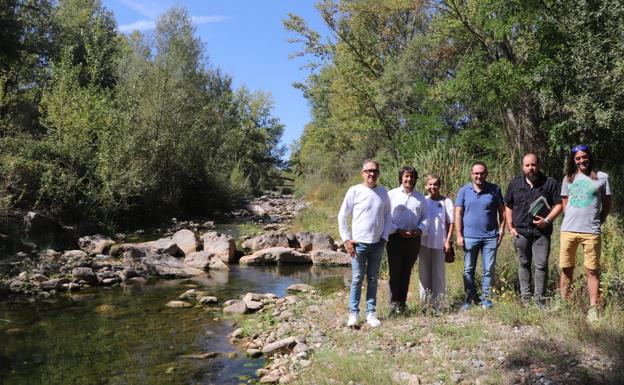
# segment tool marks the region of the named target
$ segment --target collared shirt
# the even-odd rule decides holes
[[[390,190],[388,194],[391,204],[391,213],[393,228],[389,231],[393,233],[400,229],[410,231],[419,229],[424,233],[428,226],[428,216],[426,200],[425,196],[421,193],[417,191],[406,193],[401,185],[400,187]]]
[[[371,188],[359,184],[349,188],[342,203],[338,216],[339,232],[343,241],[352,240],[363,243],[376,243],[382,238],[387,241],[392,225],[390,201],[388,197],[387,191],[383,186],[378,186]],[[351,227],[352,231],[349,231],[348,220],[349,215],[352,217]]]
[[[485,182],[481,191],[477,192],[474,188],[472,183],[469,183],[460,188],[455,203],[455,207],[464,207],[463,220],[463,236],[471,238],[483,238],[494,237],[498,235],[499,220],[498,219],[498,210],[504,203],[500,187],[495,184]]]
[[[512,226],[523,235],[527,235],[534,231],[538,231],[544,235],[552,235],[552,223],[548,223],[542,230],[533,225],[533,219],[529,212],[529,208],[532,202],[543,196],[551,207],[553,207],[561,202],[561,186],[556,180],[539,172],[538,177],[532,188],[526,180],[526,176],[517,176],[510,181],[505,197],[506,206],[512,209]]]

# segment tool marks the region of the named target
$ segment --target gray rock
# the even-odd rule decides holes
[[[178,298],[182,300],[187,299],[195,299],[198,295],[200,293],[204,294],[203,293],[195,289],[190,289],[185,292],[181,294]]]
[[[32,281],[39,282],[43,282],[48,280],[50,279],[46,276],[42,274],[38,273],[36,273],[30,278]]]
[[[291,336],[268,344],[263,347],[262,352],[265,354],[273,354],[285,349],[289,349],[296,344],[295,337]]]
[[[235,302],[227,306],[223,309],[223,313],[226,314],[243,314],[247,312],[247,307],[244,301],[235,301]]]
[[[86,259],[89,256],[84,251],[80,250],[71,250],[64,252],[62,255],[62,259],[69,261],[82,260]]]
[[[215,304],[219,301],[218,300],[217,297],[213,296],[198,296],[197,299],[198,303],[202,305]]]
[[[231,264],[237,262],[235,240],[230,236],[213,231],[210,231],[203,234],[202,237],[204,251],[210,252],[218,256],[225,263]]]
[[[73,277],[84,281],[92,285],[98,283],[98,280],[96,275],[91,268],[87,267],[77,267],[72,270],[72,275]]]
[[[229,267],[224,263],[220,257],[211,251],[203,250],[204,251],[195,252],[188,255],[184,260],[184,264],[188,266],[204,270],[229,270]]]
[[[286,290],[288,291],[301,292],[305,293],[312,292],[315,288],[311,286],[306,284],[294,284],[289,286]]]
[[[113,244],[116,242],[109,237],[99,234],[95,234],[97,235],[86,236],[79,238],[78,243],[80,248],[89,255],[102,254],[108,251]]]
[[[238,328],[232,332],[231,335],[232,338],[238,338],[242,337],[243,333],[244,332],[242,328]]]
[[[184,301],[169,301],[166,305],[167,307],[172,308],[189,308],[193,306],[192,304]]]
[[[298,343],[297,343],[293,349],[293,351],[294,353],[307,352],[309,351],[309,347],[304,343],[300,342]]]
[[[141,260],[143,268],[151,275],[173,278],[186,278],[202,274],[205,273],[201,270],[187,266],[180,260],[168,254],[151,254]]]
[[[253,293],[246,293],[242,300],[246,302],[249,301],[260,301],[265,297],[261,294]]]
[[[247,349],[246,351],[246,355],[252,358],[258,358],[262,356],[263,354],[261,350],[257,349]]]
[[[172,239],[182,251],[185,255],[189,255],[197,250],[197,243],[195,238],[195,234],[190,230],[186,229],[182,229],[173,234]]]
[[[126,281],[125,282],[129,284],[141,286],[146,284],[147,282],[147,280],[145,278],[136,276],[138,277],[134,277],[130,278]]]
[[[119,279],[117,278],[105,278],[102,280],[102,284],[107,286],[115,284],[119,282]]]
[[[254,312],[260,309],[264,306],[262,302],[256,301],[244,301],[245,304],[247,308],[250,312]]]
[[[337,247],[332,237],[326,234],[318,233],[304,232],[296,233],[296,238],[298,242],[300,247],[303,251],[308,252],[314,250],[336,250]]]
[[[276,232],[271,232],[246,240],[242,243],[242,247],[246,250],[249,250],[253,252],[264,249],[275,247],[282,247],[284,248],[289,247],[289,242],[287,237],[285,234]]]
[[[279,381],[280,377],[281,376],[275,375],[268,375],[261,377],[260,382],[261,384],[270,383],[275,383]]]
[[[203,271],[198,269],[187,266],[180,260],[158,248],[144,244],[127,244],[122,246],[123,254],[122,266],[126,270],[145,271],[150,275],[174,278],[185,278],[203,274]],[[180,249],[173,242],[176,249]]]
[[[141,243],[130,243],[112,246],[110,254],[116,256],[130,252],[134,257],[139,259],[150,254],[167,254],[180,258],[184,257],[184,253],[182,251],[173,240],[165,238],[154,241]]]
[[[140,276],[139,275],[136,270],[135,270],[131,268],[124,268],[124,269],[115,273],[122,281],[126,281],[132,278],[136,277]]]
[[[61,259],[62,253],[56,251],[52,249],[48,249],[38,254],[40,255],[39,256],[39,262],[42,263],[58,263]]]
[[[352,262],[352,258],[349,254],[338,251],[328,250],[315,250],[310,253],[313,265],[319,265],[350,266]]]
[[[51,279],[47,281],[41,282],[39,287],[43,290],[48,291],[52,290],[56,290],[61,286],[60,279]]]
[[[309,264],[312,262],[310,256],[292,249],[284,247],[274,247],[257,251],[253,254],[242,257],[239,262],[243,265],[261,265],[284,264]]]

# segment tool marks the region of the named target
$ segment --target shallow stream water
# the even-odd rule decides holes
[[[190,288],[207,291],[221,302],[248,293],[274,293],[281,297],[285,295],[285,288],[294,283],[309,283],[322,292],[337,290],[343,287],[350,274],[349,268],[321,268],[313,266],[246,267],[233,265],[228,272],[213,272],[192,279],[159,281],[140,287],[131,286],[108,289],[97,288],[70,295],[60,295],[44,301],[6,300],[0,303],[0,385],[49,384],[155,384],[240,384],[255,376],[255,371],[264,364],[264,359],[250,359],[228,342],[226,336],[235,326],[235,318],[222,318],[221,306],[206,308],[171,309],[164,306]],[[225,353],[211,359],[189,359],[182,356],[207,352]],[[236,357],[227,357],[230,352],[237,353]]]

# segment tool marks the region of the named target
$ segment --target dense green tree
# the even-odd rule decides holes
[[[293,154],[292,163],[302,172],[317,169],[329,171],[341,180],[343,174],[336,165],[345,164],[350,170],[361,158],[386,154],[397,160],[441,142],[452,145],[477,158],[501,161],[503,156],[516,165],[522,154],[532,150],[540,155],[550,173],[560,174],[567,147],[575,143],[587,142],[593,145],[603,160],[616,160],[613,150],[622,142],[622,64],[623,4],[589,0],[559,1],[456,0],[412,2],[398,0],[390,2],[323,0],[317,6],[332,37],[326,44],[318,33],[309,29],[304,20],[294,15],[285,21],[286,28],[298,36],[291,41],[303,43],[303,50],[295,55],[311,55],[311,72],[306,82],[298,85],[311,103],[313,120],[308,125]],[[604,162],[616,173],[621,162]]]

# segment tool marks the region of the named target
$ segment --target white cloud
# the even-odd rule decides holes
[[[137,12],[146,17],[154,18],[163,11],[161,9],[155,6],[154,2],[146,2],[134,0],[120,0],[123,4]]]
[[[219,15],[211,15],[207,16],[192,16],[191,18],[192,22],[193,22],[198,25],[212,23],[221,22],[230,19],[230,17],[223,16]]]
[[[128,33],[136,30],[140,31],[144,31],[151,30],[155,29],[156,24],[155,20],[141,20],[128,24],[120,25],[118,28],[120,32],[124,33]],[[230,19],[229,17],[218,15],[209,15],[207,16],[192,16],[191,20],[194,24],[199,25],[224,21]]]
[[[155,20],[140,20],[129,24],[121,25],[118,28],[120,32],[125,33],[131,32],[136,30],[141,31],[145,31],[155,29]]]

